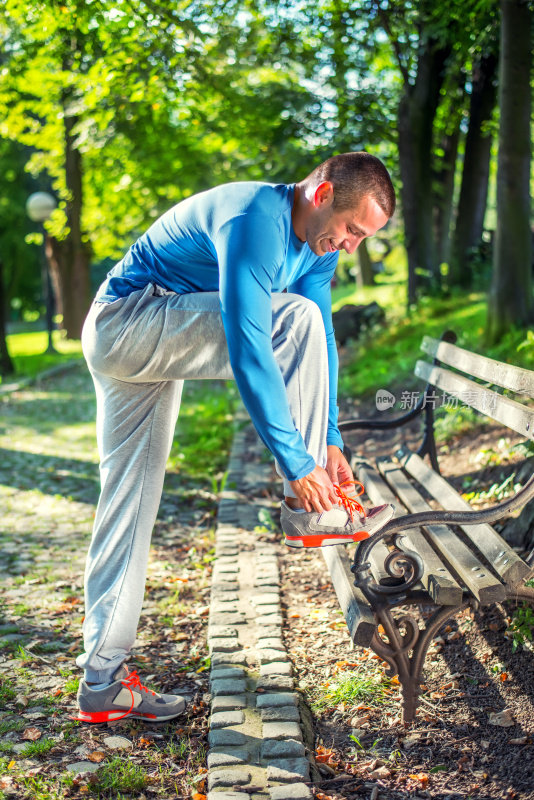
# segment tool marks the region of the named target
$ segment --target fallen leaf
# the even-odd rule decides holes
[[[87,757],[89,760],[95,763],[99,763],[105,759],[106,758],[106,754],[104,752],[100,751],[94,751],[90,753]]]
[[[509,727],[515,725],[515,721],[509,709],[505,709],[499,712],[489,713],[489,724],[501,727]]]
[[[369,778],[379,779],[383,779],[387,778],[391,776],[391,772],[387,767],[383,765],[373,770],[369,774]]]
[[[8,769],[13,769],[15,766],[16,768],[16,762],[15,760],[11,760],[8,764]]]
[[[18,694],[15,699],[15,703],[22,705],[23,707],[27,707],[29,703],[29,701],[28,697]]]
[[[35,727],[28,727],[23,731],[22,736],[22,740],[35,741],[42,737],[42,731]]]
[[[500,679],[503,683],[504,682],[508,680],[508,675],[506,672],[502,672],[500,675]]]
[[[145,748],[149,746],[153,743],[152,740],[144,738],[145,737],[140,737],[137,741],[138,746],[141,748]]]
[[[424,788],[427,786],[429,779],[429,775],[425,773],[419,773],[415,774],[410,774],[409,777],[415,780],[416,780],[420,783],[422,788]]]
[[[316,762],[321,763],[328,763],[333,756],[334,758],[334,754],[333,750],[324,747],[320,745],[316,748],[315,758]]]
[[[204,794],[199,793],[195,793],[192,797],[192,800],[207,800],[207,796]]]

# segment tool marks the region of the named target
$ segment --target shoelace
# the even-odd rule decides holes
[[[339,484],[334,484],[335,494],[340,500],[343,507],[350,517],[352,523],[353,519],[353,512],[357,511],[365,520],[366,514],[364,507],[353,497],[346,494],[341,487],[351,484],[361,487],[356,496],[361,496],[364,491],[364,487],[362,483],[358,481],[347,480]]]
[[[157,693],[142,684],[139,676],[136,670],[134,670],[127,675],[127,677],[121,680],[122,685],[130,691],[131,695],[131,706],[126,712],[119,717],[114,718],[117,720],[129,715],[134,707],[135,699],[133,692],[134,687],[135,688],[149,692],[155,696]]]
[[[156,696],[156,692],[155,692],[142,684],[139,676],[136,669],[128,674],[127,678],[121,681],[125,686],[131,690],[134,688],[136,688],[150,692],[152,695]]]

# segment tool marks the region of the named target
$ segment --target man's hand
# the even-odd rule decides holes
[[[309,512],[314,510],[320,512],[330,510],[332,506],[337,500],[332,482],[327,471],[320,466],[316,465],[312,472],[300,479],[289,482],[294,492],[300,506]]]
[[[326,470],[330,478],[333,483],[341,484],[345,481],[354,481],[353,473],[349,464],[339,447],[330,444],[327,448],[327,461]]]

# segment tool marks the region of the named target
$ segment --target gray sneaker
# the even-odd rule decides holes
[[[141,683],[136,671],[130,672],[123,663],[114,674],[112,684],[102,689],[94,689],[83,680],[80,682],[77,698],[79,711],[77,716],[72,716],[75,720],[94,723],[113,721],[126,717],[145,719],[155,721],[163,721],[171,719],[183,713],[186,707],[186,698],[176,695],[159,694],[147,688]]]
[[[294,511],[283,500],[281,508],[281,526],[285,536],[285,542],[288,546],[314,548],[362,541],[378,531],[394,516],[394,506],[386,504],[366,509],[364,516],[355,512],[353,520],[342,506],[335,506],[328,511],[320,512],[314,511],[310,512]]]

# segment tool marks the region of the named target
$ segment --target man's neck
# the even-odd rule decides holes
[[[303,184],[296,183],[295,185],[292,212],[291,215],[293,229],[298,239],[303,242],[307,239],[305,233],[306,227],[305,221],[306,215],[306,209],[307,201]]]

